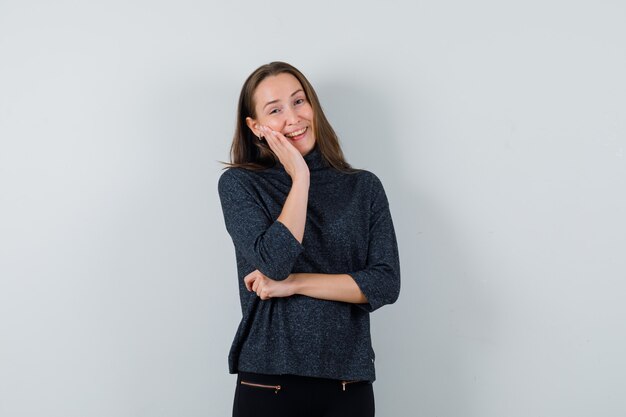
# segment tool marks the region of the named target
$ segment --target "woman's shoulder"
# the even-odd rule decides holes
[[[252,169],[241,167],[227,167],[220,176],[219,181],[220,183],[245,182],[253,181],[266,173],[269,169]]]
[[[382,183],[377,175],[371,171],[364,169],[352,169],[354,170],[346,175],[354,176],[357,181],[367,183],[373,187],[382,187]]]
[[[251,169],[243,167],[227,167],[220,176],[218,182],[218,188],[220,192],[228,190],[254,189],[259,187],[260,185],[281,177],[281,173],[274,168],[256,169]]]
[[[246,169],[238,167],[226,167],[221,174],[219,180],[220,182],[225,181],[231,181],[235,180],[239,178],[245,178],[246,174]]]
[[[236,167],[227,167],[222,173],[219,178],[218,183],[218,188],[220,192],[224,192],[230,190],[239,188],[244,187],[249,184],[253,181],[253,171],[247,169]]]
[[[354,175],[354,190],[362,196],[364,200],[374,202],[382,202],[386,204],[386,193],[382,182],[378,176],[371,171],[364,169],[354,170],[354,173],[348,175]]]

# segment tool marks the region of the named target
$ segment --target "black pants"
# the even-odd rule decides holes
[[[306,377],[291,375],[271,375],[240,372],[237,379],[233,410],[233,417],[369,417],[373,417],[375,413],[375,407],[372,383],[365,381],[342,381],[330,379]]]

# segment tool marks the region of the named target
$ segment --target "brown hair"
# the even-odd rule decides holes
[[[239,98],[236,127],[231,148],[231,162],[226,166],[231,167],[238,167],[255,170],[269,168],[278,162],[276,157],[265,141],[259,141],[246,123],[246,117],[256,118],[254,98],[254,93],[259,84],[267,77],[287,73],[291,74],[300,82],[307,98],[312,106],[314,118],[313,125],[316,144],[323,158],[330,166],[342,171],[352,171],[351,167],[346,161],[340,146],[338,138],[332,127],[326,118],[313,87],[302,73],[290,64],[283,62],[272,62],[258,68],[248,77],[243,86]]]

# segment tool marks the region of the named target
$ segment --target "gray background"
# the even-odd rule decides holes
[[[248,2],[150,1],[0,1],[0,416],[5,417],[229,416],[235,379],[227,373],[226,358],[239,318],[233,246],[224,228],[215,186],[233,134],[237,96],[245,77],[260,64],[278,59],[293,63],[309,77],[340,136],[349,162],[377,173],[387,189],[400,245],[404,288],[399,301],[371,315],[379,378],[375,384],[378,416],[540,417],[626,416],[625,384],[626,204],[626,5],[620,1],[382,1]]]

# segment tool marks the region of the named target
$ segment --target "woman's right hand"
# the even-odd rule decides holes
[[[308,178],[309,174],[309,169],[302,155],[289,141],[286,137],[279,132],[272,130],[265,126],[261,126],[260,130],[263,136],[266,140],[270,148],[278,158],[288,174],[294,181],[297,178]]]

